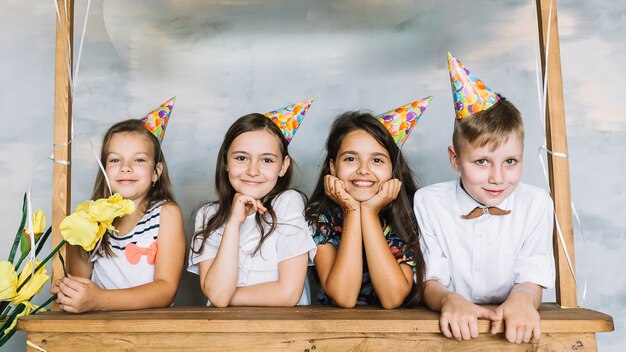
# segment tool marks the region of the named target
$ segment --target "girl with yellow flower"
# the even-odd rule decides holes
[[[179,206],[175,203],[165,161],[159,145],[166,126],[163,122],[157,136],[147,129],[158,119],[167,120],[173,106],[173,99],[147,115],[143,120],[126,120],[112,126],[104,137],[100,158],[106,170],[106,177],[100,172],[96,179],[92,196],[95,201],[89,201],[79,205],[76,212],[64,220],[60,230],[67,241],[78,246],[69,247],[69,275],[55,282],[52,291],[58,294],[57,301],[61,310],[76,313],[95,310],[124,310],[171,306],[179,283],[184,258],[185,242],[182,214]],[[95,236],[87,243],[79,242],[80,232],[92,231],[103,237]],[[106,199],[100,199],[109,196],[108,179],[112,192],[120,193]],[[113,220],[117,216],[127,213],[135,207],[134,212]],[[130,205],[124,200],[132,200]]]

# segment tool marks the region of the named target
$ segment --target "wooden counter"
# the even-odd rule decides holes
[[[562,309],[553,304],[543,304],[540,311],[543,336],[540,343],[516,345],[508,343],[501,334],[493,336],[489,334],[490,322],[485,320],[479,320],[480,338],[471,341],[459,342],[445,338],[440,332],[437,314],[425,308],[388,310],[370,307],[347,309],[319,306],[284,308],[239,307],[233,308],[181,307],[135,311],[90,313],[77,315],[58,312],[47,312],[18,319],[18,329],[27,332],[29,341],[47,351],[236,351],[240,350],[285,351],[388,351],[392,349],[402,351],[429,350],[464,351],[483,351],[487,349],[514,351],[596,351],[595,333],[613,331],[613,319],[605,314],[585,309]],[[28,347],[28,351],[38,351],[32,347]]]

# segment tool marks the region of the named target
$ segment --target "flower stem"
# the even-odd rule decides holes
[[[47,257],[43,260],[41,262],[34,270],[34,272],[37,272],[41,267],[45,265],[50,258],[59,251],[61,247],[67,243],[67,241],[66,240],[62,240],[57,247],[55,247]],[[17,289],[18,292],[30,279],[33,275],[29,275],[22,283]]]
[[[37,308],[30,313],[31,314],[35,314],[40,310],[42,309],[53,301],[57,298],[57,294],[53,295],[45,302]]]

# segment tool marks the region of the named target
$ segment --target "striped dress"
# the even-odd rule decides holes
[[[93,263],[92,280],[100,287],[106,289],[120,289],[133,287],[152,282],[154,278],[154,263],[157,251],[157,240],[160,224],[161,209],[164,202],[152,203],[150,208],[139,221],[132,231],[123,235],[109,232],[108,241],[115,256],[94,255],[91,259]]]

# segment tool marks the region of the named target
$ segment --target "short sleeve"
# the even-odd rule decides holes
[[[316,246],[313,240],[309,235],[306,222],[304,215],[304,199],[297,191],[289,190],[277,197],[273,205],[277,218],[277,226],[275,230],[276,242],[276,251],[278,258],[278,262],[297,256],[304,253],[309,253],[309,259],[313,261],[316,251]]]
[[[391,228],[392,227],[388,226],[384,230],[384,234],[387,239],[388,244],[392,253],[398,264],[404,264],[409,265],[415,272],[415,267],[414,254],[412,250],[407,248],[405,251],[402,251],[403,247],[404,247],[402,241],[400,239]]]
[[[217,210],[217,205],[212,204],[208,204],[204,206],[197,212],[195,220],[195,228],[190,247],[188,266],[187,270],[192,273],[199,274],[198,262],[199,263],[205,260],[215,258],[221,241],[223,227],[213,233],[205,240],[200,237],[196,237],[195,234],[202,230],[206,222]]]
[[[425,199],[420,194],[419,190],[415,193],[414,200],[414,210],[417,222],[418,222],[420,246],[424,259],[426,267],[424,281],[432,280],[436,280],[448,288],[451,282],[451,274],[448,259],[443,251],[436,234],[434,228],[431,218],[433,214],[429,214],[427,205],[425,203]]]
[[[342,231],[342,225],[337,218],[333,217],[328,210],[317,215],[317,219],[314,221],[309,220],[309,230],[316,245],[322,245],[327,243],[331,243],[338,250]]]
[[[515,279],[515,283],[531,282],[539,285],[545,288],[553,288],[555,281],[555,264],[553,254],[552,235],[554,210],[552,201],[548,194],[542,189],[539,194],[533,200],[529,208],[528,227],[522,247],[516,259],[514,270]]]

